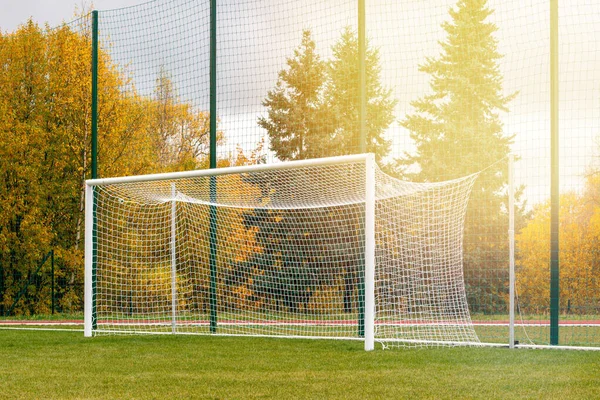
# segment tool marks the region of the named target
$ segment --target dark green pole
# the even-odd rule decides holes
[[[91,72],[92,76],[91,99],[91,105],[92,107],[91,114],[91,179],[97,179],[97,142],[98,120],[98,10],[92,12],[92,61]],[[92,329],[94,332],[97,328],[96,297],[96,271],[97,249],[97,236],[96,231],[97,227],[96,214],[96,191],[94,190],[93,212],[92,245],[92,256],[93,260],[92,269]]]
[[[559,91],[558,58],[558,0],[550,0],[550,71],[551,93],[551,202],[550,273],[550,345],[559,345],[559,318],[560,296],[559,285],[560,281],[559,272],[559,132],[558,128],[559,120]]]
[[[366,34],[365,0],[358,0],[358,51],[359,91],[359,153],[367,153],[366,115]]]
[[[98,11],[94,10],[92,13],[92,67],[91,108],[91,179],[97,179],[97,139],[98,117]]]
[[[360,269],[358,273],[358,278],[359,282],[358,289],[359,290],[358,297],[358,330],[358,336],[364,338],[365,334],[365,283],[365,274],[366,264],[365,259],[366,255],[366,251],[362,251],[362,261],[360,264]],[[365,238],[365,228],[364,228],[366,220],[363,215],[361,219],[362,222],[360,230],[361,230],[361,237]],[[365,247],[365,243],[363,243],[363,248]]]
[[[365,59],[366,55],[366,33],[365,0],[358,0],[358,83],[359,87],[358,94],[358,106],[359,114],[358,118],[359,128],[359,153],[367,153],[366,123],[366,76],[365,67],[366,63]],[[359,337],[364,337],[365,327],[365,263],[363,258],[362,266],[359,277],[358,333]],[[363,215],[361,226],[364,226],[365,219]],[[364,227],[363,229],[363,238],[364,236]]]
[[[216,161],[217,118],[216,87],[217,82],[216,77],[216,47],[217,43],[216,36],[216,19],[217,7],[216,0],[211,0],[210,39],[210,169],[218,167]],[[211,205],[209,219],[210,229],[209,233],[210,253],[210,332],[215,334],[217,326],[217,265],[216,261],[217,253],[217,228],[216,224],[217,212],[215,205]],[[210,177],[210,200],[212,204],[216,203],[216,177]]]
[[[55,312],[55,281],[54,260],[54,250],[52,249],[50,253],[51,253],[51,313],[54,314]]]

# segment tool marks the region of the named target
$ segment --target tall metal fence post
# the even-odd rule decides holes
[[[366,63],[365,59],[366,55],[366,31],[365,0],[358,0],[358,93],[358,126],[359,130],[358,145],[358,153],[367,153],[366,123]],[[365,279],[366,267],[363,263],[363,269],[359,284],[358,333],[359,337],[365,337],[365,297],[366,283]]]
[[[211,0],[210,33],[210,169],[217,168],[216,142],[217,136],[217,86],[216,74],[217,72],[217,47],[216,33],[217,15],[217,0]],[[210,332],[215,334],[217,326],[217,264],[216,260],[217,254],[217,226],[216,224],[217,212],[215,204],[217,199],[216,177],[212,176],[210,179],[210,214],[209,218],[210,264]]]
[[[91,72],[91,154],[91,179],[97,179],[97,141],[98,119],[98,11],[94,10],[92,13],[92,49]]]
[[[558,44],[559,40],[558,33],[558,0],[550,0],[550,75],[551,109],[551,227],[550,244],[551,248],[550,253],[550,345],[559,345],[560,276],[559,271],[559,65]]]
[[[367,153],[367,147],[366,116],[366,21],[365,0],[358,0],[358,65],[359,77],[358,81],[359,87],[358,94],[359,92],[359,147],[360,153]]]
[[[98,25],[99,13],[95,9],[92,13],[92,63],[91,67],[92,71],[91,106],[91,168],[91,178],[95,180],[98,176],[97,171],[97,154],[98,108],[98,54],[99,50],[98,37]],[[93,206],[92,215],[92,229],[90,230],[92,237],[92,247],[91,251],[92,255],[91,280],[91,297],[92,307],[91,312],[92,330],[97,330],[96,297],[96,261],[97,257],[96,212],[96,203],[95,199],[96,193],[95,189],[90,191],[86,191],[86,195],[90,194],[94,197],[90,203],[85,203]]]

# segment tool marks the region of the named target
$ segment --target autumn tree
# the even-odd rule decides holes
[[[415,151],[404,155],[397,163],[400,172],[408,179],[420,181],[435,181],[457,178],[481,171],[473,189],[467,213],[465,231],[465,268],[467,283],[474,291],[481,291],[483,286],[498,286],[489,293],[478,293],[502,302],[503,279],[498,279],[496,272],[490,271],[489,280],[484,268],[506,270],[503,266],[493,265],[500,260],[508,260],[506,241],[498,235],[505,234],[508,224],[506,209],[507,159],[514,136],[506,135],[499,113],[508,112],[508,104],[517,94],[503,95],[503,78],[497,62],[502,56],[498,51],[498,41],[494,36],[497,26],[487,20],[493,12],[487,5],[487,0],[459,0],[456,6],[450,10],[451,21],[441,24],[447,36],[442,42],[439,56],[426,59],[419,69],[430,75],[431,93],[411,102],[414,112],[406,116],[400,124],[408,130],[415,145]],[[522,224],[523,204],[519,204],[517,216],[517,228]],[[480,299],[471,299],[470,304],[480,303]],[[519,188],[517,195],[518,200],[523,188]]]
[[[83,232],[84,180],[90,176],[91,118],[91,72],[90,68],[91,40],[88,30],[66,25],[54,29],[42,28],[30,21],[12,33],[0,35],[0,172],[0,290],[1,313],[12,305],[19,285],[31,275],[37,263],[50,248],[55,249],[59,287],[58,292],[59,308],[68,311],[81,309],[83,292]],[[181,101],[174,95],[167,111],[157,113],[166,100],[142,96],[135,91],[131,78],[124,75],[112,62],[108,53],[100,49],[98,66],[99,108],[98,120],[99,176],[116,176],[196,168],[204,164],[208,146],[208,114]],[[29,302],[21,301],[16,309],[17,313],[48,312],[51,299],[47,297],[42,301]],[[176,88],[168,83],[166,77],[159,78],[157,91],[167,88],[175,94]],[[168,163],[161,160],[157,148],[168,148]],[[160,117],[170,122],[170,128],[160,131]],[[134,88],[124,96],[123,88]]]
[[[169,171],[196,169],[208,158],[210,145],[210,117],[208,112],[197,110],[188,103],[181,101],[177,93],[177,89],[167,70],[161,67],[156,83],[154,97],[145,111],[151,115],[152,122],[148,126],[148,134],[151,139],[156,159],[156,165],[157,169],[164,172]],[[217,145],[224,141],[222,131],[217,131]]]
[[[29,278],[41,255],[54,247],[61,266],[58,279],[66,284],[59,295],[62,309],[76,309],[81,306],[81,295],[71,292],[83,282],[82,265],[83,182],[89,171],[89,138],[90,70],[89,65],[90,39],[65,26],[54,29],[43,29],[30,21],[15,32],[4,36],[0,52],[0,81],[0,95],[5,111],[0,128],[0,162],[5,175],[0,190],[0,200],[3,204],[0,222],[0,240],[4,245],[0,251],[4,287],[2,304],[9,308],[20,280]],[[134,131],[123,125],[128,117],[116,104],[122,102],[118,86],[121,82],[105,63],[101,61],[99,78],[105,89],[100,95],[107,105],[102,116],[103,137],[109,142],[103,157],[113,169],[134,163],[137,158],[128,156],[128,141],[122,140]],[[31,309],[24,306],[17,312],[44,312],[49,310],[49,299],[31,304]]]
[[[559,229],[560,245],[559,249],[560,269],[560,306],[561,312],[580,315],[600,313],[600,260],[598,253],[600,246],[600,174],[594,173],[588,176],[584,192],[579,194],[573,192],[562,194],[559,201]],[[542,314],[548,311],[550,295],[550,201],[536,206],[532,218],[516,237],[518,252],[516,273],[519,291],[519,300],[522,309],[531,314]]]
[[[42,184],[45,179],[44,173],[50,165],[44,165],[45,153],[45,143],[52,140],[43,123],[49,113],[47,101],[48,93],[45,83],[47,64],[45,53],[45,42],[42,32],[30,21],[19,29],[16,35],[3,35],[0,49],[0,106],[2,113],[0,120],[0,201],[0,256],[2,295],[1,302],[5,309],[11,305],[11,301],[17,290],[13,283],[29,274],[26,266],[38,260],[54,238],[48,226],[49,220],[44,211],[46,199],[51,195],[48,186]]]

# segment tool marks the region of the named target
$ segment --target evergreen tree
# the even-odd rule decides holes
[[[441,43],[442,52],[438,58],[429,58],[419,69],[431,75],[431,88],[433,92],[411,103],[416,112],[400,123],[410,131],[417,148],[415,155],[407,155],[399,163],[404,166],[419,165],[419,172],[410,174],[421,180],[451,179],[478,171],[509,154],[513,136],[505,136],[498,112],[508,111],[507,104],[516,95],[503,96],[502,91],[502,79],[497,61],[502,57],[497,50],[497,41],[492,34],[497,30],[496,25],[485,21],[493,11],[486,7],[487,0],[460,0],[456,9],[449,10],[453,22],[445,22],[442,26],[448,35],[446,41]],[[505,164],[499,164],[484,173],[485,186],[491,196],[506,183]]]
[[[323,131],[325,118],[322,114],[321,90],[325,79],[325,64],[315,52],[315,43],[311,37],[310,31],[304,30],[301,45],[294,52],[294,56],[286,61],[288,68],[280,71],[278,80],[275,88],[268,92],[267,98],[263,101],[263,105],[268,108],[268,117],[259,117],[258,124],[267,130],[270,141],[270,148],[280,160],[295,160],[322,156],[322,138],[327,136]]]
[[[358,153],[360,146],[359,102],[358,83],[358,39],[356,33],[346,27],[340,39],[333,47],[333,59],[328,62],[322,61],[315,51],[315,44],[311,37],[310,31],[304,31],[302,43],[294,52],[294,57],[287,60],[288,68],[281,71],[275,88],[269,92],[263,104],[268,110],[268,116],[259,118],[258,124],[267,130],[270,139],[271,149],[280,160],[304,159]],[[384,88],[380,81],[379,51],[366,47],[367,151],[375,153],[380,160],[390,152],[390,141],[384,137],[384,133],[394,120],[393,110],[397,101],[391,98],[391,90]]]
[[[333,47],[333,59],[329,62],[327,71],[328,75],[325,98],[332,126],[330,130],[332,134],[331,140],[337,155],[358,153],[360,148],[359,97],[358,38],[356,33],[347,27],[343,32],[340,40]],[[367,42],[365,67],[366,71],[366,98],[367,152],[375,153],[379,162],[390,152],[390,141],[385,138],[384,133],[394,120],[394,108],[397,102],[391,95],[391,90],[383,87],[380,81],[381,70],[378,49],[369,47]]]
[[[408,129],[416,147],[414,154],[407,154],[397,162],[405,176],[412,180],[429,181],[452,179],[483,170],[474,187],[467,213],[465,232],[465,269],[468,283],[481,286],[486,273],[481,271],[486,265],[488,269],[502,268],[494,263],[503,258],[507,248],[504,237],[498,238],[499,233],[505,234],[508,222],[506,212],[507,159],[514,136],[505,135],[499,113],[508,111],[507,105],[517,94],[504,95],[502,88],[503,80],[497,61],[502,57],[497,50],[498,43],[493,35],[498,28],[486,19],[494,12],[487,7],[487,0],[459,0],[456,7],[450,10],[451,21],[441,24],[447,35],[446,40],[440,43],[442,50],[437,58],[428,58],[419,70],[431,75],[430,85],[432,93],[412,102],[415,112],[401,121],[401,125]],[[498,300],[502,297],[500,293],[493,293]]]

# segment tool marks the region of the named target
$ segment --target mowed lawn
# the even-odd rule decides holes
[[[264,398],[271,399],[316,399],[483,398],[528,398],[583,399],[600,398],[600,352],[545,350],[511,350],[499,348],[448,348],[363,351],[361,342],[296,340],[257,338],[184,336],[106,336],[85,339],[80,332],[26,331],[0,329],[0,399],[60,398],[169,399],[189,398],[226,399]]]

